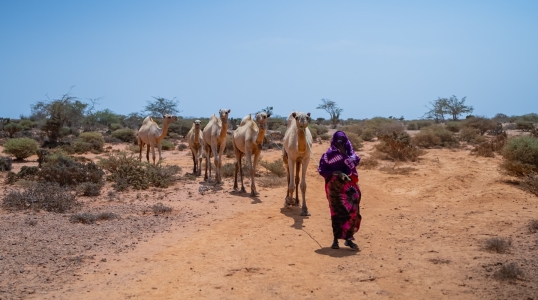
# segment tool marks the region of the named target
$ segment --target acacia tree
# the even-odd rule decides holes
[[[41,128],[47,135],[51,144],[55,145],[60,135],[60,131],[63,126],[74,127],[76,128],[81,125],[84,120],[84,112],[88,104],[79,101],[78,98],[69,95],[69,94],[65,94],[59,99],[44,101],[39,101],[32,105],[31,104],[32,117],[39,119],[44,119],[45,121]]]
[[[175,100],[175,98],[170,100],[162,97],[152,97],[156,100],[146,102],[148,103],[145,107],[145,111],[149,112],[151,115],[160,117],[166,114],[170,114],[172,115],[177,114],[181,111],[178,109],[179,101]]]
[[[454,95],[448,99],[445,99],[445,108],[447,113],[452,116],[452,121],[457,121],[459,116],[463,114],[470,114],[473,112],[474,108],[470,106],[465,105],[466,97],[464,97],[460,100]]]
[[[338,107],[336,103],[334,101],[327,99],[321,99],[322,103],[315,109],[322,109],[329,113],[330,117],[330,121],[332,125],[333,128],[335,128],[339,121],[340,115],[342,113],[343,109]]]
[[[444,116],[447,113],[445,108],[446,106],[446,98],[438,98],[438,99],[432,102],[430,102],[431,107],[427,106],[428,110],[425,114],[424,117],[428,119],[432,119],[437,123],[445,121]]]

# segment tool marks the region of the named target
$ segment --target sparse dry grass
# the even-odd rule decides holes
[[[377,159],[373,157],[368,157],[370,158],[361,158],[360,162],[358,167],[361,169],[375,169],[379,164],[378,160]]]
[[[266,187],[271,188],[286,185],[286,178],[285,178],[272,175],[268,176],[262,177],[261,178],[257,180],[258,184],[262,187]]]
[[[158,214],[171,213],[173,209],[170,207],[166,206],[161,203],[154,204],[156,205],[151,206],[151,208],[154,214]]]
[[[259,160],[259,164],[269,171],[270,173],[275,175],[279,177],[284,177],[286,174],[286,170],[283,164],[283,162],[281,158],[278,159],[272,162],[269,162],[262,159]]]
[[[434,264],[449,264],[451,261],[447,259],[435,258],[431,258],[433,259],[429,259],[430,262]]]
[[[70,215],[69,221],[73,223],[92,224],[96,222],[96,221],[105,220],[110,220],[114,219],[119,218],[119,216],[113,213],[109,212],[102,212],[104,213],[94,214],[86,213]]]
[[[484,244],[484,248],[486,251],[500,253],[507,253],[511,247],[512,243],[511,239],[508,239],[500,237],[495,237],[485,240]]]
[[[528,225],[529,232],[533,233],[537,233],[538,231],[538,219],[533,219],[535,220],[531,220]]]
[[[388,174],[397,175],[408,175],[412,172],[415,171],[419,170],[418,169],[411,167],[396,167],[396,164],[392,165],[394,166],[390,166],[386,165],[378,169]]]
[[[512,281],[522,278],[524,275],[523,271],[520,269],[518,265],[512,262],[512,263],[507,264],[503,264],[493,275],[495,279],[503,281],[507,280]]]

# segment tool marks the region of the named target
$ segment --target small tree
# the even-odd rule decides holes
[[[445,99],[444,103],[445,105],[445,109],[448,114],[451,115],[453,120],[457,121],[459,116],[463,114],[471,114],[474,110],[472,106],[469,106],[465,105],[466,97],[464,97],[460,100],[454,95],[448,99]]]
[[[8,132],[10,138],[14,138],[13,137],[14,134],[23,130],[23,126],[17,123],[10,123],[3,127],[6,132]]]
[[[173,115],[179,113],[178,107],[179,103],[175,98],[170,100],[162,97],[152,97],[156,100],[152,101],[148,101],[148,103],[145,107],[145,111],[149,112],[151,115],[160,117],[166,114],[170,114]]]
[[[265,112],[268,115],[274,115],[273,112],[273,107],[269,107],[269,106],[261,110],[261,112]]]
[[[437,123],[442,122],[445,120],[444,116],[447,112],[445,108],[447,99],[445,98],[438,98],[438,99],[432,102],[430,102],[431,107],[426,106],[428,109],[424,116],[427,119],[431,119],[435,121]]]
[[[343,109],[338,107],[336,103],[335,102],[328,99],[321,99],[322,103],[315,109],[322,109],[329,113],[330,117],[330,121],[332,125],[333,128],[335,128],[339,121],[340,115],[342,113]]]

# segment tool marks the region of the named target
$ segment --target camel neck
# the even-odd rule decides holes
[[[199,143],[199,137],[200,129],[196,129],[195,127],[194,132],[194,141],[195,143]]]
[[[168,131],[169,123],[170,122],[164,122],[163,125],[162,131],[159,137],[158,136],[158,140],[159,140],[163,139],[166,135]]]
[[[298,151],[299,153],[303,153],[306,152],[307,144],[306,146],[307,141],[306,139],[305,130],[301,129],[302,128],[297,128],[298,132]]]
[[[226,138],[228,125],[227,119],[226,121],[222,120],[221,119],[222,123],[222,126],[221,131],[219,136],[219,140],[220,139]]]
[[[257,144],[261,145],[263,142],[263,140],[265,135],[266,129],[264,128],[260,128],[258,134],[256,141],[256,145]]]

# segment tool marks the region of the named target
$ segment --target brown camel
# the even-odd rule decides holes
[[[197,175],[201,175],[201,171],[203,140],[201,137],[201,120],[195,120],[190,130],[186,136],[187,141],[192,154],[193,162],[194,166],[193,167],[193,174]]]
[[[163,128],[161,129],[149,116],[145,118],[142,125],[139,130],[137,134],[138,138],[139,152],[139,160],[141,161],[142,154],[142,150],[145,144],[147,145],[147,151],[146,158],[149,163],[149,153],[151,147],[153,162],[155,165],[155,158],[156,160],[155,151],[155,146],[159,147],[158,148],[159,156],[159,161],[163,160],[161,155],[162,149],[162,140],[166,135],[168,131],[169,124],[172,122],[177,121],[177,117],[166,114],[163,117]]]
[[[222,181],[220,172],[222,159],[221,158],[226,145],[226,138],[228,127],[228,116],[231,110],[227,109],[221,109],[219,112],[219,118],[214,115],[210,118],[209,122],[203,130],[204,153],[206,158],[206,166],[204,179],[208,180],[208,166],[211,171],[210,160],[211,153],[214,157],[214,163],[216,167],[215,178],[216,183],[221,183]]]
[[[283,161],[287,170],[288,190],[286,196],[285,205],[290,205],[299,206],[298,188],[296,191],[299,181],[302,195],[302,209],[301,216],[310,216],[308,210],[305,197],[306,189],[306,172],[311,154],[312,137],[308,127],[310,120],[310,113],[292,112],[288,118],[288,126],[283,139]],[[302,175],[299,179],[299,173],[301,169],[302,164]],[[295,172],[295,181],[291,179]],[[293,197],[294,190],[296,195],[295,200]]]
[[[253,120],[250,114],[245,117],[238,128],[233,132],[232,141],[236,158],[234,188],[236,190],[238,189],[237,174],[239,170],[241,178],[241,192],[246,192],[243,183],[243,175],[241,163],[242,156],[245,156],[248,164],[251,180],[251,196],[256,196],[257,194],[255,183],[255,171],[261,152],[261,148],[266,130],[267,120],[271,115],[264,112],[256,113],[256,121]],[[252,159],[252,155],[254,155],[254,159]]]

